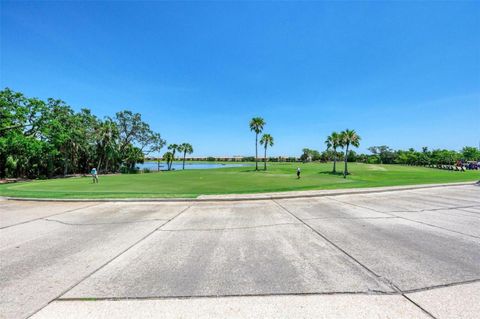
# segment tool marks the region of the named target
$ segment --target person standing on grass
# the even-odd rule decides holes
[[[91,173],[93,179],[93,183],[97,183],[98,185],[98,177],[96,168],[94,168],[96,167],[92,168]]]
[[[301,171],[299,166],[297,169],[297,179],[301,179],[300,178]]]

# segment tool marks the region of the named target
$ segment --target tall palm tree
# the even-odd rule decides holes
[[[100,172],[104,171],[108,171],[109,160],[113,161],[115,156],[117,156],[117,146],[116,142],[119,136],[118,129],[115,124],[111,119],[107,118],[104,122],[101,122],[97,128],[96,133],[96,150],[98,159],[97,170]],[[104,169],[101,168],[104,167]]]
[[[260,144],[263,145],[264,145],[264,168],[265,172],[267,169],[267,163],[266,165],[267,157],[267,148],[268,146],[272,147],[274,145],[274,141],[273,137],[269,134],[263,134],[263,135],[260,140]]]
[[[327,146],[327,150],[333,149],[334,160],[333,171],[331,172],[336,173],[337,150],[338,147],[342,145],[341,144],[340,134],[336,132],[332,132],[330,136],[328,136],[325,142],[325,143]]]
[[[175,152],[179,149],[179,145],[177,144],[171,144],[168,146],[168,150],[170,150],[172,154],[172,159],[169,164],[168,166],[168,170],[171,170],[173,162],[175,159]]]
[[[344,170],[344,177],[345,179],[348,174],[347,162],[348,156],[349,146],[351,145],[355,147],[358,147],[360,143],[361,137],[353,130],[346,129],[346,130],[341,132],[340,134],[341,138],[341,147],[346,149],[345,150],[344,163],[345,163]]]
[[[263,118],[259,117],[255,117],[251,119],[250,124],[250,130],[255,132],[255,157],[256,169],[258,172],[258,136],[263,130],[264,125],[266,125],[266,123]]]
[[[193,152],[193,148],[191,144],[187,143],[183,143],[178,147],[178,151],[183,153],[183,171],[185,168],[185,162],[186,154],[192,154]]]

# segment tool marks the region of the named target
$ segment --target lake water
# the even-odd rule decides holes
[[[230,164],[212,163],[201,163],[195,162],[197,163],[193,163],[185,162],[185,169],[212,169],[219,168],[236,167],[240,167],[249,166],[252,164],[244,164],[234,163]],[[142,164],[139,163],[135,166],[142,170],[145,168],[147,168],[153,171],[158,171],[158,162],[146,162]],[[172,169],[177,170],[182,170],[182,163],[174,162],[172,165]],[[160,162],[160,170],[166,170],[167,166],[166,162]]]

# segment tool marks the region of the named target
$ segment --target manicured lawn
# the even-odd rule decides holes
[[[331,175],[332,164],[311,163],[307,164],[283,163],[271,163],[267,171],[255,172],[252,167],[240,167],[203,170],[190,170],[140,174],[100,176],[100,184],[93,184],[90,177],[46,180],[0,185],[0,196],[30,197],[41,198],[143,198],[166,197],[194,197],[205,194],[250,193],[281,191],[368,187],[473,181],[480,179],[480,171],[458,172],[427,168],[392,165],[349,164],[350,175],[345,179],[340,175]],[[302,178],[298,181],[295,175],[296,167],[300,167],[302,171]],[[341,163],[337,167],[341,169]]]

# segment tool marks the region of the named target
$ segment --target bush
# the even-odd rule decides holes
[[[213,157],[207,157],[207,161],[212,162],[216,161],[217,160]]]
[[[143,171],[143,173],[149,173],[152,171],[148,168],[144,168]]]
[[[123,174],[138,174],[140,172],[139,168],[128,169],[130,168],[123,166],[120,169],[120,173]]]

